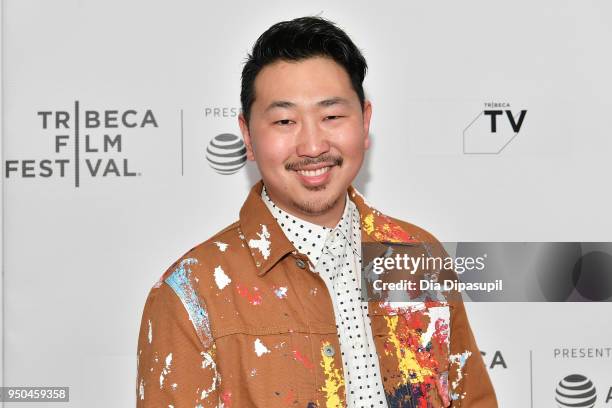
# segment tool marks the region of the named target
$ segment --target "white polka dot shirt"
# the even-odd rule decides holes
[[[264,186],[261,196],[263,200],[289,240],[299,252],[307,255],[316,272],[321,276],[329,291],[332,300],[338,333],[344,371],[347,407],[354,408],[388,407],[380,375],[379,363],[371,331],[371,325],[366,302],[361,302],[360,274],[361,266],[361,231],[359,211],[346,194],[346,202],[343,215],[334,229],[314,224],[296,217],[281,209],[272,202]]]

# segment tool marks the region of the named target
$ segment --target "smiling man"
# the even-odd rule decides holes
[[[370,206],[351,184],[360,168],[369,145],[369,129],[372,106],[365,98],[362,86],[367,66],[364,57],[346,34],[329,21],[316,17],[306,17],[275,24],[259,37],[243,69],[239,123],[249,159],[257,163],[262,179],[252,188],[240,212],[239,220],[185,253],[170,266],[150,292],[143,313],[138,348],[137,406],[142,407],[475,407],[497,407],[496,398],[461,302],[453,304],[430,302],[401,307],[388,302],[361,301],[361,243],[439,242],[423,229],[385,215]]]
[[[281,208],[309,222],[334,228],[340,218],[345,206],[346,190],[358,172],[369,144],[368,134],[371,112],[371,103],[363,100],[363,90],[359,90],[361,97],[355,91],[345,68],[327,56],[314,55],[300,60],[277,60],[266,65],[260,70],[252,87],[256,98],[250,98],[249,90],[243,90],[243,103],[248,113],[239,117],[240,125],[247,147],[247,155],[250,160],[256,160],[270,198]],[[365,70],[365,62],[360,55],[355,55],[359,60]],[[246,74],[250,75],[253,68],[247,65]]]

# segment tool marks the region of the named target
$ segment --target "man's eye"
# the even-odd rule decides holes
[[[290,124],[291,120],[287,119],[282,119],[284,120],[279,120],[273,123],[275,124],[286,125]]]
[[[331,116],[326,116],[325,120],[326,118],[326,120],[329,119],[334,120],[338,118],[339,118],[343,117],[339,115],[329,115]]]

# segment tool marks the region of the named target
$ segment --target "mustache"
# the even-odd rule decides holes
[[[343,163],[343,158],[340,156],[328,155],[327,153],[326,155],[322,155],[315,158],[306,158],[297,162],[287,163],[285,165],[285,170],[297,170],[303,167],[314,164],[323,163],[328,163],[334,165],[341,166]]]

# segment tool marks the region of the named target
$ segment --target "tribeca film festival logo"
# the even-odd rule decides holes
[[[463,132],[463,154],[480,154],[493,155],[500,154],[518,135],[523,125],[527,110],[523,109],[513,109],[509,102],[485,102],[484,109],[468,125]]]
[[[217,135],[210,140],[206,148],[205,157],[210,167],[219,174],[224,175],[230,175],[235,173],[241,169],[246,163],[246,147],[242,138],[232,133],[223,133]],[[240,112],[239,108],[231,107],[206,107],[204,113],[206,118],[236,118]]]
[[[143,110],[128,109],[124,111],[116,110],[82,110],[78,101],[74,101],[74,111],[62,110],[48,110],[35,112],[42,130],[45,134],[52,133],[55,157],[47,158],[10,160],[5,161],[5,177],[36,178],[67,177],[70,168],[73,172],[75,187],[79,187],[82,173],[94,178],[99,177],[130,177],[142,175],[129,167],[129,158],[117,157],[117,153],[123,153],[123,137],[126,130],[136,128],[159,127],[151,109]]]

